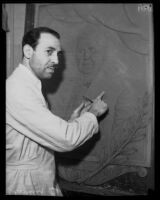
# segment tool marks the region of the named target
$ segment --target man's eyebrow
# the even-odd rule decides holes
[[[52,47],[48,46],[50,47],[46,47],[46,49],[57,50],[53,47]]]
[[[50,49],[51,50],[56,51],[56,48],[49,46],[50,47],[46,47],[46,49]],[[62,52],[61,48],[58,52]]]

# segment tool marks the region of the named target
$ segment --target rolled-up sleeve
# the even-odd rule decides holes
[[[90,138],[96,133],[98,132],[98,123],[96,117],[92,113],[86,112],[80,117],[71,122],[68,122],[59,117],[55,115],[49,110],[47,108],[43,103],[40,98],[37,97],[32,90],[26,87],[25,89],[19,86],[11,87],[8,83],[6,94],[7,123],[8,123],[12,126],[18,131],[22,134],[36,142],[44,146],[59,152],[70,151],[81,145]]]

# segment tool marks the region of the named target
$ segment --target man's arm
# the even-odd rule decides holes
[[[26,88],[21,90],[21,87],[17,86],[19,88],[14,88],[12,87],[7,89],[7,122],[10,124],[22,134],[40,144],[56,151],[60,151],[60,152],[73,150],[75,148],[81,145],[90,138],[96,133],[98,132],[98,123],[96,117],[91,113],[85,112],[81,117],[77,118],[71,122],[68,122],[55,115],[49,111],[35,95],[32,91]]]

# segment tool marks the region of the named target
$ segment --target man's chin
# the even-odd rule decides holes
[[[42,79],[51,79],[53,75],[53,73],[50,73],[42,77]]]

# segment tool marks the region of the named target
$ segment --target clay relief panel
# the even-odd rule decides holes
[[[53,79],[61,80],[55,91],[48,91],[47,97],[51,106],[51,111],[65,119],[68,120],[73,110],[84,100],[84,96],[91,98],[95,98],[101,91],[105,91],[104,101],[108,103],[109,109],[109,113],[100,123],[100,135],[92,139],[75,151],[58,155],[60,156],[59,172],[62,177],[67,180],[80,183],[84,182],[92,185],[100,184],[120,175],[131,171],[146,172],[146,168],[150,167],[151,155],[151,141],[153,138],[153,75],[152,34],[151,14],[147,13],[138,13],[137,4],[84,4],[52,4],[38,5],[35,20],[35,26],[47,26],[56,30],[60,33],[61,37],[62,47],[64,51],[64,59],[60,69],[61,76],[54,74]],[[55,81],[51,80],[50,87],[55,86]]]

